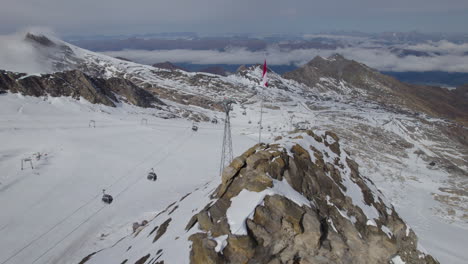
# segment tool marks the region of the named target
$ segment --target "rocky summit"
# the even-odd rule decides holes
[[[221,184],[213,191],[206,205],[194,204],[202,196],[209,196],[208,182],[203,189],[197,189],[170,205],[132,235],[122,238],[114,245],[87,256],[80,263],[99,263],[109,256],[121,256],[123,263],[184,263],[201,264],[242,263],[288,264],[327,263],[438,263],[433,257],[423,252],[414,233],[369,179],[360,174],[358,165],[340,145],[340,139],[332,132],[314,132],[310,130],[299,130],[278,138],[273,144],[257,144],[232,161],[222,174]],[[190,211],[197,211],[190,220],[178,218]],[[184,244],[184,239],[190,243]]]
[[[310,130],[292,134],[275,144],[255,146],[237,158],[224,170],[221,184],[214,195],[218,199],[195,216],[201,231],[189,237],[193,244],[190,259],[192,263],[268,263],[272,264],[291,263],[391,263],[401,259],[407,263],[437,263],[431,256],[425,255],[417,249],[417,238],[395,211],[393,207],[386,203],[371,181],[361,176],[357,165],[340,146],[338,137],[332,132],[316,134]]]

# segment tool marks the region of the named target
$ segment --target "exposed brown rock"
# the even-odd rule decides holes
[[[214,195],[217,200],[196,215],[202,232],[194,234],[189,238],[192,242],[191,263],[365,263],[389,263],[394,256],[398,255],[407,263],[438,263],[430,256],[417,251],[417,238],[411,230],[407,236],[407,226],[390,205],[385,204],[378,193],[373,193],[369,186],[373,183],[360,176],[358,166],[339,145],[339,139],[335,134],[328,132],[319,136],[310,131],[302,131],[289,135],[288,141],[300,136],[305,140],[314,140],[318,143],[319,137],[327,153],[316,154],[317,149],[294,143],[288,152],[280,143],[273,145],[257,145],[244,154],[231,164],[231,169],[227,170],[231,176],[225,179]],[[281,194],[266,195],[261,204],[255,207],[252,217],[245,220],[248,235],[236,235],[231,232],[226,215],[232,201],[243,189],[259,193],[274,186],[274,179],[286,181],[296,192],[310,202],[302,205]],[[364,204],[356,203],[348,195],[345,183],[359,189],[362,194]],[[213,238],[227,235],[227,245],[219,252],[214,251],[217,243]],[[369,219],[360,206],[374,207],[377,214],[376,219]],[[343,157],[338,157],[333,164],[324,161],[323,156],[341,153]],[[314,163],[306,147],[314,152]],[[328,145],[326,137],[331,137],[334,143]],[[368,220],[374,221],[375,225],[369,224]],[[388,229],[391,233],[387,234],[383,231]],[[194,222],[193,217],[190,226]]]
[[[160,225],[160,226],[157,230],[156,234],[153,240],[153,243],[157,241],[167,230],[167,228],[172,219],[170,218]]]
[[[4,71],[0,71],[0,90],[8,90],[14,93],[20,93],[24,95],[35,96],[49,96],[53,97],[68,96],[78,99],[82,97],[92,103],[97,104],[102,104],[114,107],[116,103],[123,101],[135,105],[142,107],[157,107],[165,104],[149,92],[137,86],[128,80],[114,77],[109,79],[98,78],[89,76],[77,70],[60,72],[38,76],[25,76],[25,74],[20,74]]]

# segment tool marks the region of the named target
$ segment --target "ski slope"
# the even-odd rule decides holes
[[[0,207],[2,211],[0,219],[0,263],[77,263],[90,249],[82,247],[86,241],[93,241],[99,236],[127,226],[131,229],[131,224],[152,215],[165,208],[169,203],[218,176],[222,134],[222,124],[215,125],[203,123],[197,133],[191,130],[191,122],[183,120],[166,120],[153,117],[150,109],[142,109],[126,105],[116,109],[77,101],[67,98],[35,98],[9,94],[1,96],[0,147]],[[255,139],[233,132],[234,152],[238,154],[255,143]],[[108,206],[101,202],[102,189],[114,196],[114,202]],[[21,158],[33,157],[34,170],[27,165],[21,171]],[[152,167],[158,175],[158,180],[152,183],[145,178]],[[96,128],[89,128],[89,120],[95,120]],[[141,118],[148,118],[148,125],[141,125]],[[36,159],[35,153],[41,153],[40,159]]]
[[[191,208],[207,203],[206,194],[220,182],[219,169],[222,134],[222,114],[189,106],[211,117],[218,116],[218,124],[202,123],[198,132],[191,132],[191,122],[183,119],[161,119],[159,110],[141,108],[123,104],[115,108],[91,104],[84,100],[77,101],[70,98],[37,98],[12,94],[0,95],[0,258],[0,263],[77,263],[86,256],[97,250],[114,245],[119,239],[132,233],[132,223],[150,219],[190,192],[190,201],[178,204],[189,209],[174,211],[172,225],[180,225],[182,229],[192,215]],[[464,182],[436,167],[432,168],[414,154],[415,149],[422,149],[432,156],[445,155],[455,150],[444,138],[431,138],[431,124],[424,124],[415,119],[375,109],[370,105],[331,101],[315,101],[317,109],[311,110],[303,99],[296,97],[292,102],[274,103],[279,109],[263,108],[263,141],[270,141],[275,137],[293,129],[295,124],[303,122],[314,129],[335,131],[341,138],[343,145],[359,163],[363,175],[372,179],[420,238],[420,245],[443,263],[463,264],[468,257],[464,248],[468,243],[468,228],[464,222],[459,220],[464,211],[455,208],[455,217],[443,213],[449,208],[433,199],[435,194],[445,194],[439,189],[453,182]],[[244,104],[246,115],[242,115],[243,109],[236,104],[231,116],[235,157],[258,142],[259,103]],[[101,202],[102,188],[116,199],[110,206]],[[414,148],[402,149],[387,143],[398,142],[403,139],[412,143]],[[147,181],[146,175],[152,167],[159,176],[156,182]],[[33,158],[34,170],[26,165],[21,171],[21,158]],[[177,240],[173,245],[178,248],[189,244]],[[95,120],[96,128],[89,128],[89,120]],[[148,125],[141,125],[142,118],[148,119]],[[415,127],[422,132],[407,132]],[[465,155],[457,158],[463,162]],[[36,152],[41,154],[39,161]]]

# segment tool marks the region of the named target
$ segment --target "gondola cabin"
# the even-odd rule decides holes
[[[198,124],[197,123],[193,123],[192,127],[192,131],[196,131],[194,132],[198,131]]]
[[[151,181],[155,181],[157,180],[157,176],[153,169],[152,170],[152,171],[148,173],[147,178],[147,179]]]
[[[110,195],[105,193],[105,190],[103,190],[103,192],[102,201],[107,204],[111,204],[113,201],[113,197]]]

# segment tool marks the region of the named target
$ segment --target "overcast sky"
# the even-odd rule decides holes
[[[0,34],[7,34],[32,26],[40,26],[50,28],[61,36],[102,34],[106,35],[188,31],[203,33],[228,33],[236,32],[259,33],[295,33],[337,30],[356,30],[365,32],[406,31],[416,30],[426,32],[467,32],[468,18],[468,0],[293,0],[146,0],[1,0],[0,17]]]

